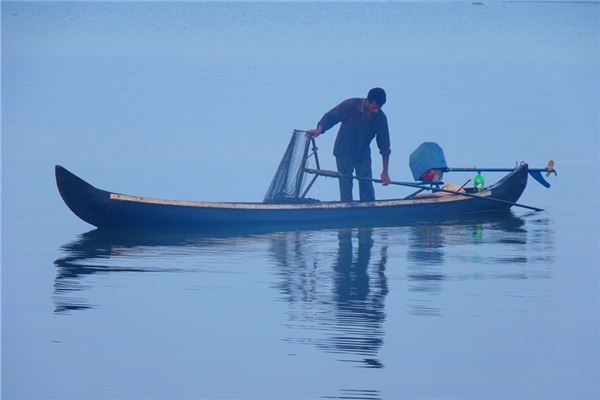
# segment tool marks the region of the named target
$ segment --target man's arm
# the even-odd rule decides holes
[[[305,134],[309,137],[315,138],[346,118],[353,106],[353,99],[348,99],[339,104],[335,107],[323,115],[321,119],[318,123],[316,129],[311,129]]]
[[[382,155],[383,169],[381,175],[382,185],[387,186],[391,181],[389,177],[388,171],[389,161],[389,154],[385,155]]]
[[[310,138],[315,138],[319,136],[323,131],[323,130],[321,125],[318,125],[316,129],[313,129],[306,131],[306,136]]]
[[[383,167],[381,175],[381,179],[384,186],[389,184],[390,180],[388,171],[389,161],[389,156],[391,152],[390,145],[389,130],[387,122],[387,118],[384,113],[382,115],[380,125],[377,131],[376,141],[382,157]]]

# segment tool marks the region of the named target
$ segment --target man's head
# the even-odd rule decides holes
[[[386,103],[386,92],[381,88],[377,87],[372,89],[368,92],[367,99],[367,106],[368,110],[372,113],[376,113],[380,111],[381,107]]]

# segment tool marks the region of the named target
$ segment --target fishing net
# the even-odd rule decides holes
[[[268,203],[289,203],[306,202],[307,200],[300,198],[304,183],[304,171],[308,154],[310,139],[304,135],[304,131],[294,130],[290,142],[264,198],[263,202]]]

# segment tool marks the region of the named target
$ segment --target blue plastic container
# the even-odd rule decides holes
[[[409,165],[415,181],[419,181],[424,173],[432,169],[438,169],[442,171],[448,168],[442,148],[437,143],[431,142],[424,142],[414,151],[410,154]]]

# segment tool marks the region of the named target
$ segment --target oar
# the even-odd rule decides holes
[[[543,211],[543,209],[538,208],[504,200],[490,197],[488,196],[480,196],[464,192],[460,192],[430,187],[409,182],[390,181],[390,184],[417,188],[429,190],[436,192],[442,192],[480,199],[501,203],[524,208],[536,211]],[[344,178],[369,181],[380,183],[383,182],[379,179],[363,177],[359,177],[352,175],[345,175],[334,171],[326,170],[319,170],[307,168],[305,172],[318,175],[336,178]]]

